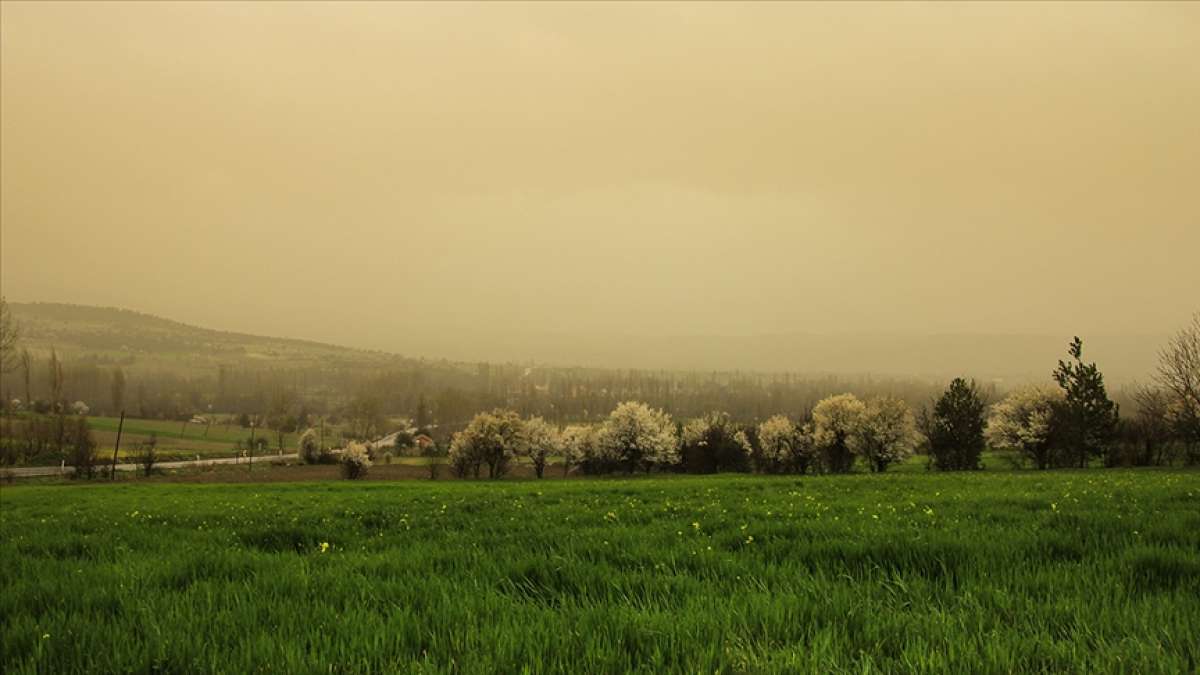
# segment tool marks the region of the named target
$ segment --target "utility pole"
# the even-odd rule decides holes
[[[118,431],[114,448],[114,452],[110,477],[110,480],[115,480],[115,474],[119,448],[123,427],[123,422],[125,415],[125,411],[121,410]]]
[[[248,472],[252,472],[252,467],[254,448],[255,422],[252,418],[250,422],[251,433],[249,455]]]

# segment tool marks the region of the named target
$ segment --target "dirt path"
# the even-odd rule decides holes
[[[247,464],[249,460],[244,457],[230,457],[226,458],[209,458],[198,460],[174,461],[167,461],[156,463],[154,467],[164,469],[171,469],[197,467],[228,464]],[[16,467],[8,469],[15,477],[29,477],[66,475],[74,472],[74,466],[44,466],[40,467]],[[294,460],[298,457],[296,453],[277,455],[261,455],[254,458],[256,462],[272,463],[287,460]],[[132,463],[119,463],[116,468],[121,471],[135,471],[140,469],[139,465]],[[108,472],[111,468],[111,463],[97,464],[97,473]]]

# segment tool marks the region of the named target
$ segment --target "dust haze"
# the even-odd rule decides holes
[[[1160,335],[1174,331],[1198,308],[1200,236],[1200,6],[1192,4],[588,4],[4,3],[0,7],[0,220],[0,280],[7,298],[126,307],[214,328],[320,340],[435,357],[603,362],[607,365],[785,368],[796,364],[756,345],[794,335],[971,336],[1044,336],[1054,359],[1072,334],[1091,338],[1129,370],[1152,366]]]

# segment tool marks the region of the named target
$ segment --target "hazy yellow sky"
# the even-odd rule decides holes
[[[1151,333],[1173,330],[1200,306],[1200,4],[588,4],[4,3],[0,6],[2,284],[8,298],[125,306],[208,326],[394,348],[437,351],[438,335],[513,332],[680,334],[811,332]]]

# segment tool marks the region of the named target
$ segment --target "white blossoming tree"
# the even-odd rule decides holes
[[[515,411],[497,409],[490,412],[477,414],[465,428],[453,436],[449,451],[449,462],[460,477],[470,474],[478,476],[481,465],[488,466],[488,478],[499,478],[505,474],[512,459],[525,453],[528,440],[525,424]]]
[[[710,473],[724,471],[747,471],[752,448],[745,432],[732,422],[727,413],[712,412],[703,417],[691,420],[683,426],[681,438],[680,457],[684,470],[693,473]]]
[[[325,463],[329,461],[329,454],[320,447],[318,435],[315,429],[309,428],[298,438],[298,453],[301,463],[312,464]]]
[[[859,426],[861,418],[866,410],[865,404],[853,394],[847,393],[828,397],[817,403],[813,410],[813,441],[820,450],[827,470],[836,473],[845,473],[851,470],[855,458],[851,438]]]
[[[372,463],[367,446],[357,442],[351,442],[340,453],[339,461],[343,477],[350,479],[358,479],[364,477]]]
[[[674,424],[665,412],[651,408],[645,403],[629,401],[618,405],[603,424],[597,439],[598,449],[602,455],[614,458],[628,473],[639,467],[648,472],[654,466],[669,466],[679,463],[679,444]]]
[[[802,474],[806,473],[815,459],[815,447],[812,439],[811,428],[795,424],[784,415],[775,415],[759,425],[758,436],[762,468],[769,472],[795,471]]]
[[[530,459],[538,479],[543,478],[545,467],[550,457],[561,453],[563,445],[562,436],[556,428],[540,417],[533,417],[525,422],[525,441],[522,445],[523,454]]]
[[[889,396],[869,398],[858,418],[857,424],[848,441],[853,452],[867,461],[873,472],[884,472],[890,464],[910,456],[922,439],[917,429],[915,418],[910,408],[903,400]]]
[[[1040,469],[1049,468],[1053,463],[1053,449],[1051,444],[1055,410],[1064,398],[1060,391],[1034,385],[1014,391],[1002,401],[992,406],[985,434],[991,446],[1019,449]]]
[[[569,425],[560,434],[562,451],[564,458],[564,475],[573,467],[578,467],[586,473],[595,473],[597,468],[603,464],[610,464],[616,459],[611,457],[602,457],[601,454],[605,449],[598,444],[599,428],[591,425]]]

